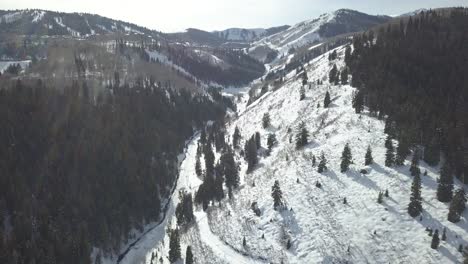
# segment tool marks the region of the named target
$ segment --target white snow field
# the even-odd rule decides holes
[[[266,140],[269,133],[275,133],[278,141],[270,156],[262,155],[256,168],[252,173],[246,174],[246,163],[237,153],[237,159],[241,164],[241,186],[233,193],[235,198],[211,205],[205,213],[199,207],[195,208],[196,223],[187,229],[181,230],[182,256],[185,257],[186,246],[191,245],[197,263],[416,263],[460,263],[462,256],[457,250],[459,245],[468,245],[468,209],[464,214],[461,222],[455,224],[447,221],[448,205],[435,199],[439,167],[430,167],[421,161],[421,170],[429,172],[427,176],[422,176],[423,213],[421,218],[412,218],[407,214],[412,178],[409,173],[410,156],[402,167],[389,168],[384,166],[385,152],[384,122],[371,116],[366,112],[357,115],[351,105],[354,89],[348,85],[333,86],[328,83],[328,73],[335,62],[339,69],[343,67],[344,47],[338,47],[339,60],[329,62],[327,53],[315,59],[305,66],[310,81],[323,80],[323,85],[311,85],[311,89],[306,88],[306,100],[299,101],[299,91],[303,81],[294,71],[287,75],[284,85],[277,90],[269,92],[247,107],[242,106],[238,116],[228,124],[229,142],[236,126],[241,130],[243,142],[258,130],[262,136],[262,147],[266,148]],[[162,234],[166,228],[175,225],[174,209],[179,199],[175,191],[165,223],[143,238],[121,263],[149,263],[153,252],[157,255],[158,263],[168,263],[168,238]],[[195,173],[197,137],[189,145],[181,166],[177,189],[189,191],[194,194],[201,182]],[[271,189],[275,180],[279,181],[288,210],[274,211]],[[310,133],[309,144],[298,151],[295,146],[296,128],[302,120]],[[426,227],[447,231],[447,241],[441,241],[438,251],[430,248],[431,238],[426,231]],[[354,163],[347,173],[340,173],[340,157],[346,142],[350,145]],[[312,164],[312,155],[316,156],[318,165],[322,151],[328,160],[328,171],[320,175]],[[369,144],[372,148],[375,164],[364,167],[364,155]],[[272,126],[266,129],[261,128],[263,113],[269,113]],[[323,108],[323,101],[327,90],[331,93],[332,102],[330,108]],[[388,190],[389,194],[381,205],[377,203],[378,192]],[[252,202],[257,202],[262,215],[257,217],[251,209]],[[292,248],[286,249],[286,242],[290,238]],[[369,173],[365,176],[359,172],[365,168]],[[314,185],[317,181],[323,185],[320,189]],[[457,187],[463,186],[456,180]],[[342,203],[345,197],[348,204]],[[243,246],[244,236],[247,243]]]

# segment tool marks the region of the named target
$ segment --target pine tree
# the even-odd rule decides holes
[[[193,264],[194,262],[193,255],[192,251],[191,246],[187,246],[186,252],[185,263],[186,264]]]
[[[308,81],[308,76],[306,71],[304,68],[304,71],[302,75],[302,86],[303,86],[307,85]]]
[[[400,138],[396,153],[395,162],[396,166],[400,166],[404,165],[404,162],[407,156],[409,151],[408,144],[407,140],[404,138]]]
[[[242,244],[243,242],[243,247],[246,247],[247,245],[246,239],[244,235],[243,240]]]
[[[413,180],[412,186],[411,189],[411,193],[410,202],[408,208],[408,213],[413,217],[419,216],[422,211],[422,207],[421,186],[421,180],[419,175],[416,175]]]
[[[255,141],[257,150],[261,148],[261,137],[259,132],[256,132],[255,137]]]
[[[233,146],[234,148],[238,148],[239,146],[240,141],[241,137],[240,131],[237,126],[236,126],[233,136]]]
[[[199,158],[197,158],[195,166],[195,171],[198,177],[202,177],[201,176],[203,172],[202,171],[201,164]]]
[[[327,108],[328,108],[331,102],[330,94],[327,90],[324,101],[324,107]]]
[[[440,242],[439,235],[439,231],[437,230],[435,230],[434,234],[432,239],[431,246],[432,249],[436,249],[437,251]]]
[[[360,90],[356,92],[353,97],[352,104],[354,109],[357,114],[361,113],[364,109],[364,96],[362,91]]]
[[[447,237],[446,232],[446,228],[444,226],[443,230],[443,233],[441,239],[442,241],[446,241]]]
[[[386,153],[385,166],[390,167],[394,165],[394,149],[392,141],[390,137],[388,136],[386,141],[385,144],[385,145],[387,149]]]
[[[270,118],[269,113],[265,113],[263,116],[262,121],[263,128],[268,128],[270,125]]]
[[[387,197],[389,197],[389,192],[387,188],[385,192],[385,197],[389,198]]]
[[[379,192],[377,202],[380,204],[382,204],[383,200],[383,196],[382,192]]]
[[[316,158],[314,154],[312,157],[312,166],[315,167],[316,165]]]
[[[465,209],[466,205],[465,206],[466,201],[464,189],[460,189],[455,192],[449,208],[448,219],[451,222],[455,223],[459,222],[462,214]]]
[[[336,65],[335,63],[329,73],[329,80],[330,84],[335,84],[338,78],[337,79],[338,74],[338,70]]]
[[[279,182],[280,181],[276,180],[272,188],[272,197],[274,201],[274,209],[277,210],[277,208],[282,206],[283,205],[282,196],[282,192],[280,188]]]
[[[179,233],[178,229],[172,229],[174,230],[170,230],[170,241],[169,248],[170,246],[169,255],[169,259],[171,263],[174,263],[178,261],[181,257],[181,253],[180,242]]]
[[[273,133],[268,135],[267,143],[269,154],[276,143],[277,145],[276,135]]]
[[[304,100],[306,96],[305,94],[305,90],[304,86],[301,86],[300,91],[300,101]]]
[[[352,156],[350,148],[348,143],[347,142],[342,153],[341,162],[341,172],[343,173],[349,170],[349,166],[352,162]]]
[[[373,164],[374,160],[373,162],[372,150],[370,146],[371,145],[369,145],[366,152],[365,159],[365,165],[367,166]]]
[[[345,85],[348,84],[348,73],[349,75],[348,69],[346,66],[341,73],[341,84]]]
[[[247,171],[250,172],[252,171],[255,166],[258,162],[257,151],[257,147],[256,143],[255,136],[253,136],[246,142],[244,151],[248,165],[248,167]]]
[[[299,126],[298,127],[298,131],[296,137],[296,148],[298,149],[303,147],[308,144],[308,140],[309,134],[304,122],[301,122]]]
[[[413,154],[412,163],[410,169],[411,175],[413,176],[420,175],[420,170],[419,165],[420,155],[418,150],[415,150]]]
[[[321,154],[321,159],[318,166],[318,172],[321,173],[322,173],[327,170],[327,160],[323,152]]]
[[[239,183],[240,181],[239,177],[238,166],[234,158],[234,154],[232,150],[228,149],[221,157],[220,159],[223,170],[225,177],[225,183],[228,190],[239,187]]]
[[[444,202],[449,202],[452,200],[454,184],[453,175],[452,170],[450,164],[446,161],[442,167],[440,171],[440,179],[438,184],[437,193],[437,197],[439,201]]]

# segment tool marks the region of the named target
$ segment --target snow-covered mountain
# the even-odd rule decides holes
[[[240,188],[233,192],[234,197],[209,206],[207,212],[195,207],[196,224],[180,232],[182,249],[190,245],[197,259],[209,263],[437,263],[457,263],[463,258],[457,247],[468,244],[468,222],[451,223],[447,220],[448,204],[439,202],[436,197],[437,181],[439,168],[427,166],[423,161],[420,165],[422,172],[428,171],[422,178],[423,215],[413,219],[407,212],[413,178],[409,171],[410,163],[407,159],[404,166],[391,168],[385,166],[385,143],[384,122],[366,113],[356,114],[352,106],[355,89],[348,85],[333,85],[328,82],[328,73],[335,64],[342,70],[345,47],[341,46],[318,57],[305,65],[305,70],[310,80],[320,80],[322,84],[310,83],[305,91],[305,100],[299,100],[303,72],[292,71],[285,76],[283,84],[276,88],[271,87],[253,103],[247,106],[247,94],[240,101],[238,111],[227,125],[227,137],[230,141],[235,129],[239,127],[242,137],[241,147],[257,131],[262,136],[259,163],[251,173],[246,173],[247,165],[239,150],[235,158],[240,164]],[[155,233],[142,240],[121,263],[149,263],[153,253],[166,263],[169,240]],[[202,182],[195,173],[198,136],[189,146],[179,177],[179,189],[194,193]],[[271,193],[275,181],[279,182],[286,210],[274,210]],[[302,149],[296,149],[295,136],[302,121],[310,134],[309,143]],[[348,143],[351,149],[353,163],[349,171],[340,173],[340,161],[343,148]],[[432,249],[428,228],[442,232],[445,228],[447,238],[436,251]],[[269,134],[275,134],[278,142],[274,146],[270,155],[266,154],[266,143]],[[313,159],[318,165],[322,152],[326,158],[328,171],[319,173]],[[369,145],[372,149],[374,164],[364,166],[364,158]],[[268,112],[272,123],[268,128],[263,127],[263,117]],[[331,94],[331,105],[327,108],[323,107],[326,92]],[[376,202],[380,193],[387,191],[389,195],[380,203]],[[329,54],[336,50],[339,58],[329,62]],[[175,217],[164,226],[175,226]],[[253,203],[259,210],[259,216],[253,211]],[[464,211],[463,218],[468,219],[468,211]],[[456,182],[457,188],[462,186],[461,182]]]
[[[286,25],[282,26],[265,29],[263,28],[250,29],[238,28],[232,28],[221,31],[215,31],[212,33],[220,38],[229,41],[234,41],[249,42],[257,40],[261,38],[269,36],[278,33],[290,27]]]
[[[262,39],[253,44],[253,50],[259,47],[266,46],[272,49],[277,50],[281,53],[286,53],[291,47],[298,47],[320,41],[324,39],[347,33],[362,31],[387,21],[392,18],[385,16],[375,16],[348,9],[341,9],[334,12],[323,14],[315,19],[304,21],[278,33]]]
[[[40,10],[29,10],[20,10],[8,11],[0,10],[0,34],[34,35],[45,36],[58,36],[85,37],[117,33],[126,34],[135,34],[151,36],[156,38],[159,34],[158,32],[130,23],[111,19],[96,15],[81,13],[68,13]]]

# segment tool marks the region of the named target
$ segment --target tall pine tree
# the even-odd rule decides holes
[[[327,90],[324,100],[324,107],[327,108],[330,106],[331,102],[330,94]]]
[[[365,159],[365,164],[366,166],[369,165],[373,164],[374,160],[373,162],[372,150],[370,146],[371,145],[369,145],[366,152]]]
[[[352,156],[350,148],[348,143],[347,142],[342,153],[341,162],[341,172],[343,173],[347,171],[348,171],[349,167],[352,162]]]
[[[415,217],[421,214],[422,210],[422,206],[421,187],[421,179],[419,175],[416,175],[413,180],[412,186],[411,189],[411,193],[410,202],[408,208],[408,213],[413,217]]]
[[[169,260],[171,263],[175,263],[176,262],[181,258],[181,254],[180,241],[179,232],[177,228],[175,229],[170,230],[170,241],[169,248],[170,246],[169,253]]]
[[[186,252],[185,263],[186,264],[193,264],[194,262],[194,260],[192,251],[191,246],[187,246]]]
[[[303,147],[308,144],[308,139],[309,135],[308,131],[304,122],[301,122],[299,126],[298,125],[298,130],[296,136],[296,148],[298,149]]]
[[[322,173],[327,170],[327,160],[323,151],[321,154],[321,159],[318,166],[318,172],[321,173]]]
[[[276,210],[283,205],[282,192],[280,188],[279,182],[280,181],[276,180],[272,188],[272,195],[271,193],[274,203],[274,209]]]
[[[437,199],[442,202],[450,202],[452,198],[453,194],[453,190],[454,186],[453,173],[450,165],[446,160],[440,171],[440,177],[437,190]]]
[[[459,222],[464,211],[466,206],[465,204],[466,202],[465,193],[463,189],[458,189],[460,190],[457,190],[452,200],[449,208],[448,219],[451,222],[455,223]]]

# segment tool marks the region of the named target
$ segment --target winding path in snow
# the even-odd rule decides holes
[[[240,264],[263,263],[243,255],[239,253],[229,246],[224,243],[219,237],[212,233],[208,222],[206,212],[200,211],[195,213],[195,217],[196,217],[200,233],[201,240],[212,249],[215,254],[220,258],[228,262],[229,263]]]

